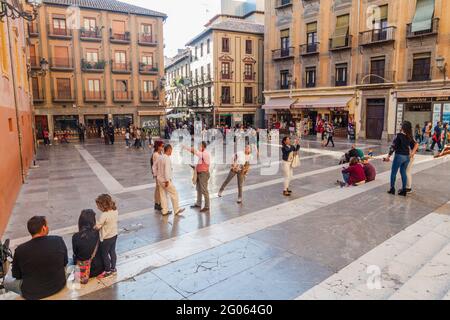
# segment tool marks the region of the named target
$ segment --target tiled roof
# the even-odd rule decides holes
[[[153,16],[167,18],[166,14],[159,12],[136,6],[126,3],[114,0],[43,0],[43,3],[48,4],[68,6],[77,6],[81,8],[85,8],[92,9],[109,11],[123,13],[128,13],[140,15]]]
[[[189,58],[189,53],[190,55],[189,49],[186,49],[181,53],[169,59],[171,60],[167,61],[165,69],[167,69],[178,63],[183,60],[187,58]]]
[[[228,31],[256,34],[264,34],[264,25],[260,24],[245,22],[241,20],[235,19],[231,19],[225,21],[219,22],[211,25],[201,33],[187,43],[188,46],[197,40],[201,38],[213,30]]]

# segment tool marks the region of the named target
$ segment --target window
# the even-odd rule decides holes
[[[116,51],[115,54],[115,63],[118,64],[125,64],[126,62],[126,52],[124,51]]]
[[[374,12],[373,28],[372,41],[377,41],[386,40],[387,38],[388,16],[388,5],[384,5],[376,8]]]
[[[289,87],[289,71],[287,70],[283,70],[281,71],[280,72],[280,89],[288,89]]]
[[[207,67],[207,75],[208,79],[211,79],[211,64],[208,64]]]
[[[195,50],[195,58],[197,61],[198,57],[198,48],[196,45]]]
[[[56,79],[56,83],[57,97],[60,99],[70,99],[72,98],[71,85],[71,80],[66,78],[58,78]]]
[[[100,80],[98,79],[88,79],[88,89],[86,94],[87,98],[94,99],[100,99],[101,97],[100,84]]]
[[[210,52],[210,39],[207,39],[207,54],[211,53]]]
[[[335,76],[335,86],[346,86],[347,84],[347,65],[346,63],[344,64],[340,64],[336,65]]]
[[[413,63],[412,76],[411,80],[414,81],[424,81],[431,80],[431,54],[429,53],[423,53],[421,54],[415,54],[413,58]]]
[[[412,22],[411,27],[410,33],[413,35],[417,35],[425,33],[429,33],[433,31],[433,20],[435,8],[435,0],[417,0],[416,4],[416,8],[415,15]]]
[[[286,29],[281,31],[280,36],[281,53],[281,57],[289,56],[290,37],[290,33],[289,29]]]
[[[212,93],[211,87],[207,87],[207,94],[208,96],[207,100],[208,104],[211,104],[212,102],[212,95],[211,91]]]
[[[66,22],[67,21],[63,18],[53,18],[53,34],[56,35],[67,35]]]
[[[253,64],[247,63],[244,67],[244,79],[247,80],[253,80]]]
[[[230,104],[231,102],[231,90],[229,86],[224,86],[223,88],[222,86],[222,91],[221,100],[223,104]]]
[[[128,82],[125,80],[116,80],[116,87],[115,98],[118,99],[127,99],[128,97]]]
[[[245,87],[244,92],[244,102],[247,104],[253,104],[253,88],[251,87]]]
[[[142,82],[143,90],[142,96],[144,100],[149,100],[154,98],[154,82],[150,80],[145,80]]]
[[[32,67],[38,66],[38,61],[36,53],[36,46],[33,44],[32,43],[29,47],[30,51],[30,62]]]
[[[307,67],[305,70],[305,84],[307,88],[311,88],[316,86],[316,67]]]
[[[222,38],[222,52],[229,52],[230,50],[230,43],[229,38]]]
[[[204,68],[205,67],[201,66],[201,71],[200,72],[202,80],[204,77]]]
[[[94,18],[84,18],[83,24],[84,28],[84,30],[89,31],[95,31],[96,29],[96,19]]]
[[[86,53],[86,58],[87,62],[96,63],[97,63],[99,59],[98,58],[98,50],[88,49]]]
[[[200,56],[203,57],[203,51],[204,45],[205,44],[201,43],[200,48]]]
[[[317,52],[317,22],[312,22],[314,23],[308,23],[306,27],[307,31],[307,51],[308,53],[313,52]]]
[[[386,58],[382,57],[371,58],[371,64],[370,69],[371,67],[370,74],[371,74],[370,79],[370,83],[384,83],[385,73],[385,59]]]
[[[221,69],[222,79],[229,79],[231,78],[230,73],[230,63],[228,62],[222,62]]]
[[[349,20],[350,16],[348,14],[346,15],[342,15],[337,17],[336,20],[336,27],[334,35],[332,39],[332,48],[347,47],[349,44],[348,40],[349,24]]]
[[[153,66],[153,55],[150,53],[144,53],[144,55],[142,57],[142,61],[141,61],[143,65],[148,66]],[[177,72],[178,74],[178,69]]]
[[[245,46],[246,54],[252,54],[253,48],[252,49],[253,44],[252,40],[246,40]]]
[[[70,65],[69,52],[69,48],[64,46],[55,46],[54,49],[54,58],[53,66],[58,67],[69,67]]]
[[[112,23],[112,29],[114,36],[123,36],[125,33],[125,22],[123,21],[114,20]]]
[[[152,35],[152,25],[150,24],[141,24],[141,33],[145,35]]]
[[[32,87],[33,99],[42,99],[39,83],[39,79],[36,77],[32,77]]]

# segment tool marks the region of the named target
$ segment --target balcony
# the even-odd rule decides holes
[[[133,92],[131,91],[113,91],[113,101],[116,102],[132,102],[133,98]]]
[[[120,33],[114,33],[112,29],[110,29],[110,41],[111,43],[122,44],[130,44],[131,40],[131,36],[130,32]]]
[[[244,81],[255,81],[256,79],[256,72],[250,73],[248,73],[244,72],[243,77]]]
[[[101,28],[96,28],[92,30],[88,30],[83,28],[80,29],[80,40],[85,41],[97,42],[101,42],[102,40]]]
[[[220,79],[223,80],[228,81],[232,80],[232,76],[233,72],[232,71],[227,73],[221,72],[220,75]]]
[[[429,67],[431,68],[413,68],[408,70],[408,81],[411,82],[416,82],[431,81],[433,77],[432,78],[433,71],[433,67]]]
[[[107,99],[105,98],[106,96],[105,91],[93,91],[85,90],[83,93],[85,103],[86,102],[103,102]]]
[[[84,59],[82,59],[81,62],[81,68],[83,72],[96,73],[103,73],[105,69],[106,61],[104,60],[100,60],[96,62],[88,61]]]
[[[294,58],[294,54],[295,48],[293,47],[288,47],[290,48],[285,48],[274,50],[272,50],[272,59],[276,61],[277,60],[289,59],[293,59]]]
[[[289,90],[290,88],[290,83],[288,82],[284,82],[279,80],[277,81],[277,85],[276,87],[280,90]]]
[[[293,1],[291,0],[276,0],[275,7],[275,9],[281,9],[291,7],[293,5]]]
[[[310,43],[301,45],[300,48],[300,55],[303,56],[314,55],[319,53],[319,47],[320,43],[318,42],[314,42],[316,43]]]
[[[352,37],[351,35],[347,35],[345,36],[337,36],[329,39],[329,51],[333,52],[335,51],[346,50],[351,49],[352,45]]]
[[[406,38],[409,39],[420,38],[437,35],[439,30],[439,23],[440,19],[438,18],[433,18],[431,22],[431,28],[427,30],[415,32],[412,32],[412,22],[411,24],[407,24]]]
[[[139,73],[143,75],[158,75],[159,73],[159,69],[157,64],[152,65],[148,65],[143,63],[140,63],[139,68]]]
[[[395,41],[396,27],[387,27],[387,28],[368,30],[370,31],[360,32],[359,37],[359,42],[360,46],[369,46],[374,45],[391,43]]]
[[[75,102],[75,95],[73,91],[65,90],[57,90],[56,92],[54,91],[52,92],[52,96],[53,102],[58,102],[62,103],[67,102]]]
[[[149,46],[154,47],[158,45],[158,41],[154,38],[152,34],[140,33],[139,36],[138,40],[138,44],[142,46]]]
[[[132,70],[132,68],[131,63],[128,63],[114,62],[112,59],[111,64],[111,71],[112,73],[121,74],[131,74]]]
[[[60,57],[56,58],[51,58],[50,61],[50,68],[52,71],[56,71],[69,72],[74,70],[74,68],[73,59],[72,59],[68,57]]]
[[[149,92],[141,91],[140,92],[140,101],[143,102],[154,102],[159,101],[159,94],[158,90],[154,90]]]
[[[382,71],[371,73],[358,73],[356,79],[357,85],[378,84],[382,84],[391,83],[395,82],[395,79],[396,71],[387,70],[386,71]]]
[[[39,30],[38,23],[36,22],[29,22],[28,25],[28,31],[29,37],[38,37],[39,35]]]
[[[304,78],[302,79],[302,83],[303,83],[305,88],[315,88],[316,86],[316,82],[314,81],[307,82],[306,78]]]
[[[54,28],[50,26],[48,26],[48,34],[49,38],[57,39],[70,40],[72,39],[72,30],[67,28]]]
[[[210,74],[206,74],[202,76],[203,83],[206,83],[204,84],[211,82],[212,80],[212,79]]]

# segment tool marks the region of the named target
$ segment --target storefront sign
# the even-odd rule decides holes
[[[396,129],[396,133],[400,132],[403,120],[404,106],[404,104],[398,104],[397,109],[397,114]]]
[[[397,101],[401,103],[418,103],[435,102],[446,101],[450,101],[450,97],[446,96],[442,96],[444,97],[420,97],[402,98],[398,98]]]
[[[234,123],[235,122],[242,122],[243,118],[243,114],[241,113],[237,113],[233,114]]]

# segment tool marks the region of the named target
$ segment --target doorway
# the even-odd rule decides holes
[[[87,138],[90,139],[101,138],[101,134],[102,128],[106,127],[108,123],[107,118],[108,120],[107,115],[98,115],[93,116],[85,116],[85,122],[87,134]]]
[[[368,139],[381,140],[384,128],[385,99],[367,99],[366,118],[366,138]]]

